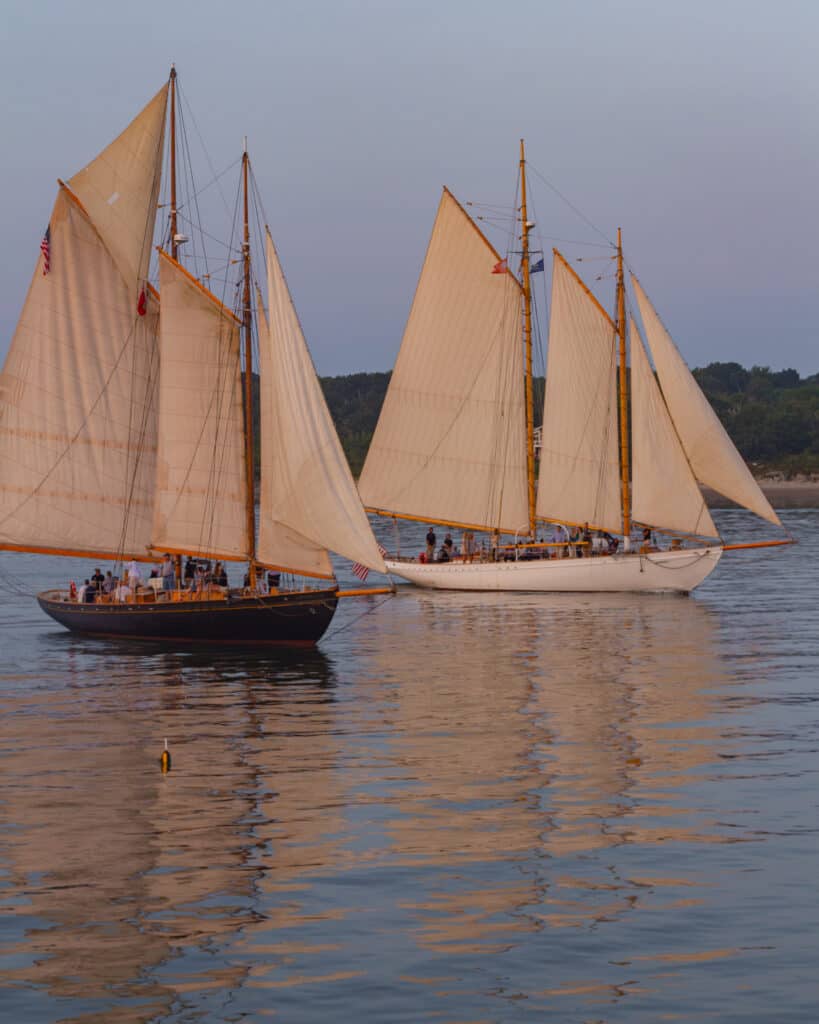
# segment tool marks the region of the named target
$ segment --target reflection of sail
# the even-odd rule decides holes
[[[702,666],[711,664],[712,616],[697,602],[605,595],[527,597],[428,593],[394,603],[404,641],[400,648],[382,619],[381,671],[390,675],[398,704],[392,756],[408,777],[389,821],[390,863],[454,869],[442,893],[436,880],[427,898],[410,904],[419,920],[419,941],[440,950],[490,952],[511,930],[528,930],[545,917],[553,925],[583,921],[600,911],[597,901],[576,901],[576,880],[571,881],[572,894],[562,901],[559,859],[630,841],[652,843],[662,838],[697,838],[691,826],[664,825],[660,836],[641,820],[664,814],[652,789],[669,790],[687,783],[687,772],[713,759],[710,730],[698,724],[709,712],[709,699],[700,690],[711,683]],[[504,878],[503,863],[538,861],[547,854],[554,870],[522,880],[518,872]],[[609,895],[608,912],[634,906],[634,892]],[[458,669],[443,673],[441,656],[426,656],[426,644],[435,653],[448,648],[447,664]],[[533,914],[548,888],[550,911]]]
[[[19,940],[6,948],[22,966],[0,972],[0,986],[14,983],[43,987],[51,995],[105,1008],[126,997],[133,1000],[131,1021],[168,1012],[172,1004],[203,983],[239,988],[248,973],[245,965],[219,966],[216,979],[195,955],[185,964],[183,947],[201,950],[214,943],[227,943],[253,918],[254,889],[263,868],[253,860],[258,841],[254,832],[262,794],[270,784],[248,751],[272,701],[271,680],[316,680],[319,690],[331,676],[330,664],[316,652],[275,660],[231,655],[170,655],[141,645],[106,648],[80,638],[66,637],[58,652],[72,679],[33,715],[29,693],[6,699],[0,722],[0,749],[36,749],[37,758],[4,775],[4,817],[17,827],[0,845],[0,868],[8,872],[4,895],[20,918]],[[170,775],[160,775],[158,759],[164,735],[170,736],[174,762]],[[185,731],[191,705],[196,707],[196,728]],[[162,974],[147,986],[144,979],[163,965]],[[289,689],[288,715],[298,705]],[[118,1019],[113,1010],[99,1019]]]

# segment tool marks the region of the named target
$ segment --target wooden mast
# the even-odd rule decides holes
[[[628,410],[626,354],[625,292],[621,230],[618,227],[617,242],[617,331],[619,338],[619,395],[621,491],[622,513],[622,526],[626,550],[631,531],[630,506],[629,463],[628,430]]]
[[[173,259],[178,261],[177,226],[176,160],[176,74],[175,65],[172,65],[170,73],[170,249]]]
[[[170,156],[170,226],[170,249],[173,259],[178,262],[177,224],[176,149],[176,75],[175,64],[172,64],[170,74],[170,140],[169,144]],[[182,558],[181,554],[177,554],[174,559],[175,567],[175,581],[177,589],[181,589],[183,580]]]
[[[243,294],[244,370],[245,451],[247,504],[246,508],[247,522],[247,546],[249,562],[249,582],[251,589],[255,589],[256,581],[255,495],[253,424],[252,366],[252,318],[251,305],[249,211],[248,188],[248,157],[246,143],[242,160],[243,194]]]
[[[535,536],[535,482],[534,459],[534,432],[532,358],[531,292],[530,279],[529,248],[528,234],[530,226],[527,216],[525,164],[524,140],[520,139],[521,214],[522,272],[524,311],[525,384],[526,423],[527,437],[527,480],[529,533],[533,540]]]

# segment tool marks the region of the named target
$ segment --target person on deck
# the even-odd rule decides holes
[[[195,564],[191,555],[187,557],[184,569],[184,576],[185,586],[192,589],[195,577]]]
[[[79,589],[77,596],[78,603],[85,603],[86,597],[86,593],[90,585],[90,582],[87,578]]]
[[[169,553],[165,553],[161,568],[162,587],[164,591],[173,591],[175,586],[175,567],[174,562]]]
[[[433,528],[431,525],[426,536],[426,559],[428,563],[434,561],[436,541],[436,536]]]
[[[135,559],[132,559],[130,563],[129,563],[127,575],[129,585],[134,592],[142,583],[141,571],[139,565]]]
[[[99,592],[102,588],[105,578],[101,572],[98,566],[94,572],[91,578],[92,585],[93,584]]]
[[[112,594],[115,587],[115,582],[111,572],[107,571],[102,586],[102,593],[108,597]]]
[[[122,603],[126,602],[131,595],[132,591],[126,580],[120,580],[114,592],[114,597],[115,601]]]
[[[438,558],[438,562],[444,563],[450,561],[450,553],[449,549],[445,543],[441,546]]]

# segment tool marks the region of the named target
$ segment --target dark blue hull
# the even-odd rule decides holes
[[[187,643],[250,646],[310,646],[316,644],[328,627],[337,606],[337,588],[323,590],[288,592],[260,597],[231,596],[228,600],[165,601],[161,600],[122,604],[80,604],[69,600],[59,591],[44,592],[36,597],[42,609],[59,623],[70,630],[90,635]]]

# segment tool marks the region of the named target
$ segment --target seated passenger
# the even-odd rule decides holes
[[[126,602],[131,595],[132,591],[125,579],[119,581],[117,586],[114,591],[114,597],[115,601],[122,603]]]
[[[450,562],[450,554],[449,550],[445,544],[441,546],[438,559],[439,562]]]

